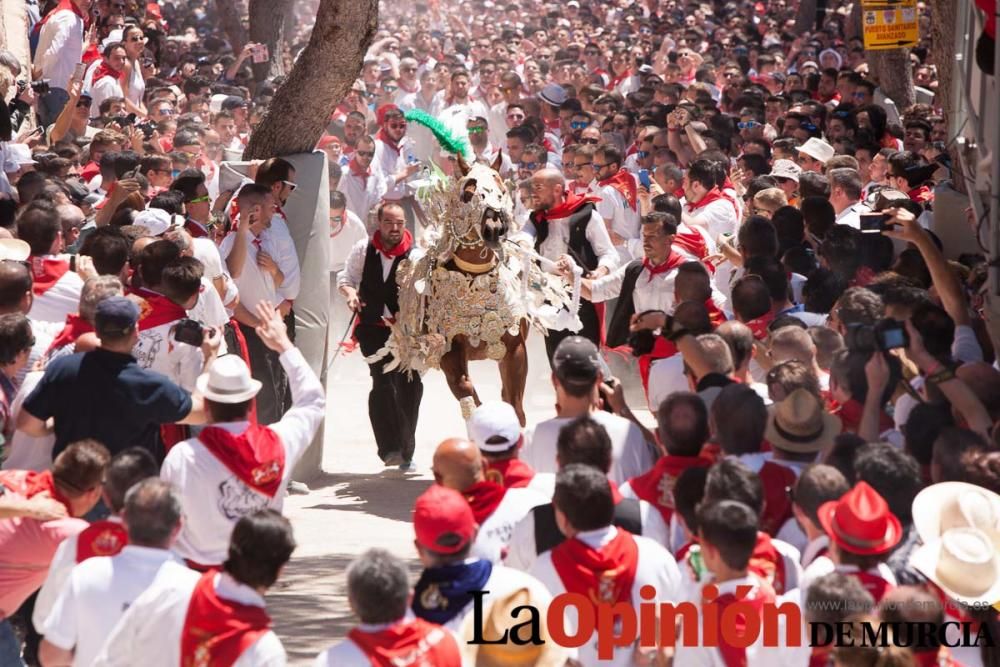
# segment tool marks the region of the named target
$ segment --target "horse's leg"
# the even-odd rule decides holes
[[[468,372],[467,346],[465,341],[461,341],[456,337],[453,341],[450,350],[441,357],[440,366],[445,376],[451,391],[463,406],[463,417],[467,417],[466,411],[467,399],[471,398],[474,406],[481,405]]]
[[[502,399],[513,407],[522,426],[526,426],[526,418],[523,406],[523,400],[526,384],[528,365],[524,326],[522,329],[522,334],[510,337],[506,340],[507,352],[504,358],[500,360],[499,365],[502,382]]]

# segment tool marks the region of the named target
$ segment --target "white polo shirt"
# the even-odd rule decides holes
[[[65,650],[74,650],[73,667],[86,667],[92,664],[102,646],[127,608],[149,587],[164,564],[178,561],[169,550],[128,545],[116,556],[91,558],[75,566],[70,573],[52,609],[39,630],[50,643]]]
[[[94,667],[177,667],[180,663],[181,637],[192,593],[200,578],[200,574],[176,563],[165,563],[153,583],[131,605],[118,622],[93,663]],[[242,653],[232,667],[283,667],[286,663],[286,655],[280,641],[273,631],[267,631]],[[239,583],[226,573],[216,574],[215,591],[220,598],[242,604],[265,608],[264,598],[250,587]]]
[[[654,465],[656,458],[653,448],[646,442],[637,426],[628,420],[604,411],[593,411],[588,416],[606,429],[612,445],[612,462],[608,477],[617,484],[621,485],[631,478],[643,474]],[[538,473],[554,473],[558,471],[556,460],[556,444],[560,429],[574,419],[557,417],[539,423],[525,430],[525,445],[519,456]]]
[[[483,521],[472,547],[471,556],[490,560],[494,563],[499,563],[504,557],[508,549],[515,526],[529,514],[532,508],[549,502],[549,498],[529,488],[510,488],[505,491],[504,496],[492,514]]]
[[[78,312],[80,298],[84,281],[75,271],[69,270],[69,255],[47,255],[30,258],[35,283],[33,288],[34,298],[28,316],[31,320],[64,324],[67,315]],[[47,287],[43,287],[39,281],[39,276],[43,266],[46,273],[65,271]]]
[[[289,379],[294,406],[278,422],[269,426],[280,438],[285,450],[285,464],[281,488],[272,499],[247,486],[204,446],[197,437],[180,442],[170,450],[161,469],[161,478],[173,484],[181,495],[186,520],[174,548],[175,552],[182,557],[203,565],[217,565],[225,560],[232,528],[241,517],[265,508],[281,511],[284,497],[284,489],[298,460],[311,442],[325,411],[324,388],[298,349],[293,348],[280,355],[280,361]],[[244,433],[249,424],[245,421],[213,424],[235,434]]]

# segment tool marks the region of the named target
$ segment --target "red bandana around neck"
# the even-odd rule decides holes
[[[704,237],[698,232],[693,230],[689,232],[682,232],[678,231],[674,236],[673,244],[700,260],[708,256],[708,248]]]
[[[375,632],[365,632],[355,627],[348,634],[348,638],[358,646],[368,659],[373,667],[395,667],[402,665],[417,667],[425,665],[458,665],[461,661],[458,646],[453,637],[441,627],[420,618],[414,618],[396,624],[386,629]]]
[[[507,488],[522,488],[528,486],[536,474],[531,466],[517,458],[504,459],[506,460],[485,462],[485,472],[487,480],[501,484]]]
[[[493,514],[505,496],[506,488],[498,483],[484,480],[476,483],[466,489],[462,493],[471,507],[475,520],[480,525]]]
[[[73,0],[60,0],[56,7],[44,16],[36,25],[36,30],[40,31],[41,27],[45,25],[57,12],[66,10],[70,11],[83,20],[85,32],[89,28],[90,22],[90,17],[79,9]]]
[[[845,572],[845,574],[856,578],[875,600],[877,605],[885,595],[894,588],[893,584],[885,579],[877,570],[861,571],[857,571]]]
[[[720,616],[730,605],[739,602],[752,608],[760,619],[766,604],[775,602],[775,591],[771,590],[766,582],[757,582],[760,584],[741,598],[733,593],[726,593],[721,595],[714,601],[717,606]],[[728,643],[720,638],[718,648],[726,667],[747,667],[746,649]],[[736,632],[742,635],[749,624],[743,613],[736,615],[734,625]],[[758,627],[762,621],[758,620],[756,623]]]
[[[263,425],[251,423],[245,432],[237,435],[219,427],[209,426],[202,430],[198,437],[208,450],[246,485],[258,492],[272,498],[280,491],[285,465],[285,451],[280,438],[274,431]]]
[[[36,297],[42,296],[60,280],[69,270],[69,260],[62,257],[52,256],[33,256],[29,258],[33,281],[32,291]]]
[[[93,78],[93,83],[97,83],[101,78],[109,77],[121,82],[125,72],[122,70],[116,71],[109,66],[107,59],[102,59],[95,71]]]
[[[140,318],[138,324],[139,331],[144,331],[185,318],[187,314],[183,307],[161,294],[145,288],[136,288],[130,292],[140,298]]]
[[[738,217],[738,208],[734,200],[729,196],[716,187],[706,193],[704,197],[697,202],[687,202],[687,208],[689,213],[693,213],[703,208],[716,201],[725,200],[731,204]]]
[[[752,331],[753,335],[756,340],[763,340],[767,338],[768,334],[768,327],[774,319],[774,315],[771,311],[761,316],[746,322],[745,325]]]
[[[862,402],[852,399],[838,407],[833,411],[842,421],[844,432],[856,433],[859,429],[864,407]],[[883,433],[896,427],[893,420],[882,410],[879,416],[879,432]]]
[[[385,248],[382,240],[381,233],[377,231],[373,236],[372,243],[377,250],[388,259],[393,259],[406,254],[412,248],[413,238],[409,230],[404,229],[402,240],[396,245],[389,249]]]
[[[624,169],[620,169],[616,174],[609,178],[599,181],[599,186],[604,187],[610,185],[622,195],[633,210],[637,210],[638,205],[637,198],[637,186],[636,181],[629,172]]]
[[[92,557],[103,557],[117,555],[128,543],[128,532],[122,523],[118,521],[102,520],[92,523],[77,536],[76,562],[79,563]]]
[[[644,258],[642,264],[644,270],[648,272],[648,282],[651,282],[656,275],[666,273],[680,266],[686,260],[683,256],[671,249],[669,256],[666,260],[657,265],[652,265],[648,258]]]
[[[367,168],[362,168],[355,158],[352,158],[348,164],[351,174],[366,181],[371,174],[371,170],[370,166]]]
[[[771,586],[776,593],[784,594],[786,577],[784,559],[781,553],[777,550],[768,534],[763,532],[758,532],[757,540],[748,565],[748,571],[756,575]]]
[[[551,550],[552,563],[567,592],[581,594],[596,605],[601,603],[612,604],[619,602],[629,603],[638,565],[638,545],[630,533],[617,528],[615,537],[599,548],[594,548],[577,538],[567,539]]]
[[[78,314],[67,314],[64,327],[56,337],[48,348],[47,353],[75,343],[78,338],[84,334],[94,332],[94,327]]]
[[[8,489],[29,499],[41,493],[46,493],[54,500],[64,505],[68,514],[72,514],[69,500],[60,494],[55,484],[53,475],[51,471],[40,472],[28,471],[17,471],[12,474],[5,474],[0,477],[0,483]]]
[[[400,149],[399,144],[390,137],[384,126],[378,130],[375,138],[387,145],[398,154],[400,153]]]
[[[689,468],[708,467],[710,462],[698,456],[683,456],[665,455],[660,458],[651,470],[639,476],[629,480],[629,486],[638,498],[647,502],[657,508],[668,526],[674,512],[673,488],[676,480],[684,470]]]
[[[601,201],[601,198],[588,193],[579,194],[567,192],[566,197],[559,205],[547,210],[538,210],[534,212],[535,219],[543,221],[565,218],[575,213],[582,206],[588,203],[595,204]]]
[[[215,667],[231,667],[249,647],[269,630],[271,619],[264,608],[251,605],[246,605],[219,597],[215,590],[215,579],[219,572],[213,569],[202,575],[195,587],[190,600],[181,633],[181,667],[199,667],[206,664]]]

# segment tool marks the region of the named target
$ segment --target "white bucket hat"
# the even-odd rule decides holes
[[[993,542],[987,534],[975,528],[954,528],[943,533],[940,538],[922,546],[911,556],[909,564],[937,585],[949,598],[967,605],[991,605],[1000,600],[1000,563],[997,559]]]
[[[25,261],[30,255],[30,245],[23,240],[10,238],[4,238],[0,240],[0,260]]]
[[[221,357],[214,361],[207,372],[196,379],[196,389],[206,398],[218,403],[232,404],[239,403],[249,400],[257,394],[262,386],[261,382],[252,378],[249,369],[246,364],[238,355],[229,354]]]
[[[917,494],[912,504],[913,524],[922,542],[929,543],[939,538],[941,534],[951,529],[969,527],[984,531],[1000,548],[1000,495],[980,486],[963,482],[943,482],[926,487]]]

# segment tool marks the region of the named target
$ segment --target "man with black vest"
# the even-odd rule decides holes
[[[577,195],[567,190],[564,176],[555,169],[546,168],[538,171],[531,178],[532,194],[537,207],[523,231],[533,238],[535,251],[550,260],[557,262],[561,271],[570,271],[574,263],[581,267],[586,278],[597,279],[610,273],[618,266],[618,254],[612,243],[605,223],[595,206],[598,198],[588,195]],[[579,314],[583,327],[579,334],[600,346],[603,336],[603,305],[598,306],[585,299],[580,302]],[[546,348],[550,361],[558,344],[573,332],[549,330],[546,339]]]
[[[413,244],[412,234],[406,229],[405,214],[399,203],[384,202],[375,209],[378,228],[371,240],[362,240],[354,246],[338,279],[338,288],[351,309],[357,313],[355,336],[365,357],[372,355],[384,346],[390,335],[389,325],[399,310],[396,272],[400,261],[409,257]],[[387,466],[399,466],[401,470],[412,470],[416,425],[423,388],[419,375],[399,370],[383,373],[387,358],[370,365],[373,386],[369,396],[369,414],[380,457]]]

